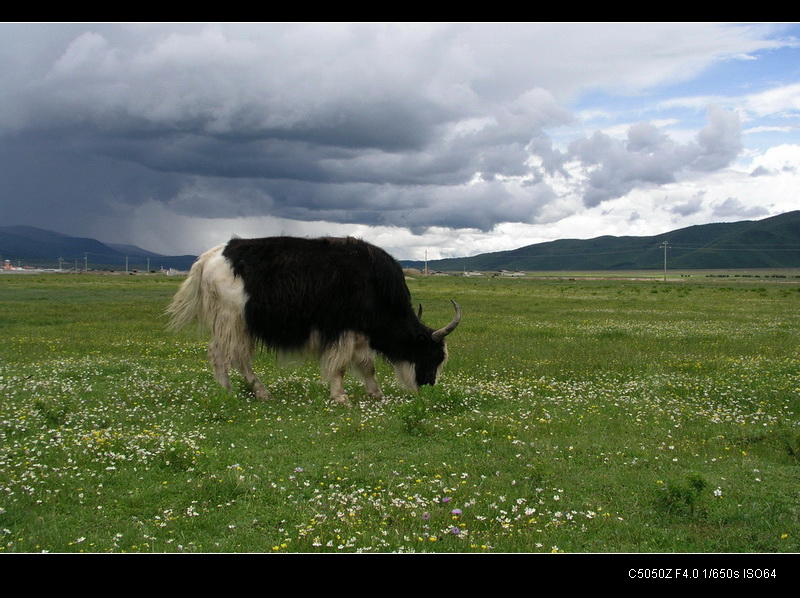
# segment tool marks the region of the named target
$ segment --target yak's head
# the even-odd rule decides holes
[[[410,390],[417,391],[422,385],[434,385],[437,381],[442,368],[447,359],[447,349],[445,339],[459,324],[461,317],[461,311],[457,303],[451,300],[454,307],[455,313],[453,320],[446,326],[437,330],[433,330],[421,324],[421,306],[419,311],[418,318],[420,325],[413,344],[413,350],[409,361],[400,361],[395,363],[395,369],[397,377],[401,384]]]

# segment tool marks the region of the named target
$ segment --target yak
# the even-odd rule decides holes
[[[272,397],[254,372],[252,362],[257,346],[279,353],[309,353],[320,359],[322,375],[330,384],[330,397],[335,403],[348,404],[343,378],[351,367],[363,379],[367,395],[377,398],[384,397],[375,377],[375,354],[380,355],[393,365],[399,384],[414,392],[421,386],[435,384],[447,357],[445,338],[458,326],[462,314],[457,302],[450,300],[456,313],[450,323],[439,329],[431,329],[421,322],[422,307],[415,313],[401,267],[386,251],[360,239],[327,237],[313,239],[281,236],[252,239],[235,238],[206,252],[198,258],[167,309],[170,329],[178,329],[196,321],[211,332],[208,354],[217,382],[230,391],[229,368],[237,368],[260,400]]]

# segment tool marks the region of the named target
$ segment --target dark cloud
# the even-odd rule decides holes
[[[769,169],[766,168],[762,166],[757,166],[750,174],[751,177],[767,176],[771,174],[769,170]]]
[[[672,213],[684,217],[690,216],[699,213],[703,208],[703,200],[704,192],[699,192],[684,203],[672,206],[669,210]]]
[[[175,214],[212,219],[256,216],[404,227],[418,233],[431,226],[488,231],[503,222],[535,223],[549,205],[581,184],[585,206],[595,206],[641,187],[671,183],[682,173],[723,169],[742,149],[737,115],[712,107],[706,125],[689,144],[678,143],[647,121],[630,127],[625,141],[598,131],[560,151],[550,135],[575,118],[565,106],[585,89],[623,87],[630,90],[679,77],[680,65],[691,64],[694,73],[719,54],[760,47],[747,36],[716,25],[690,25],[670,39],[674,26],[651,24],[661,37],[624,25],[625,35],[613,35],[592,24],[554,26],[530,24],[302,24],[0,25],[0,184],[6,220],[54,226],[67,222],[125,220],[126,210],[155,203]],[[644,50],[665,46],[687,57],[668,64],[640,58]],[[697,47],[695,28],[714,27],[723,50]],[[692,211],[689,204],[675,213]]]
[[[138,42],[130,30],[105,27],[76,34],[17,94],[26,107],[5,125],[14,132],[6,143],[26,145],[34,136],[51,145],[48,154],[65,147],[74,161],[75,176],[63,176],[58,198],[39,195],[41,204],[75,200],[81,180],[87,181],[81,200],[95,196],[97,210],[112,197],[118,208],[126,202],[163,201],[178,213],[212,217],[263,214],[287,218],[394,224],[419,230],[428,225],[490,229],[497,223],[520,217],[528,222],[536,212],[527,198],[514,198],[498,180],[510,177],[541,179],[538,169],[528,165],[533,151],[541,151],[549,169],[561,168],[558,159],[543,130],[569,121],[570,116],[548,91],[535,87],[489,99],[476,93],[443,58],[441,42],[414,27],[389,31],[397,37],[421,42],[416,47],[391,46],[375,32],[360,26],[318,28],[324,39],[309,39],[315,28],[267,26],[262,30],[229,34],[215,27],[167,32],[143,28]],[[53,170],[42,159],[27,166],[28,170]],[[444,37],[458,35],[460,28],[442,27]],[[91,166],[103,163],[104,172],[94,176]],[[144,170],[152,173],[129,185]],[[552,196],[545,187],[534,195]],[[104,186],[117,180],[120,189]]]
[[[729,197],[723,202],[713,207],[713,216],[726,219],[737,218],[746,219],[763,217],[769,215],[770,211],[766,208],[761,206],[749,207],[745,205],[737,198]]]

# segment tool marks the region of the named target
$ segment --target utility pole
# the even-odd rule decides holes
[[[667,276],[667,251],[669,247],[669,243],[666,241],[664,241],[661,246],[663,248],[664,252],[664,282],[666,282]]]

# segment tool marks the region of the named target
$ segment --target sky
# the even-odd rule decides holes
[[[0,23],[0,226],[23,224],[114,243],[129,243],[167,255],[197,254],[232,237],[353,235],[382,246],[399,259],[462,257],[565,238],[658,234],[696,224],[760,219],[800,208],[800,25],[792,23],[411,23]]]

